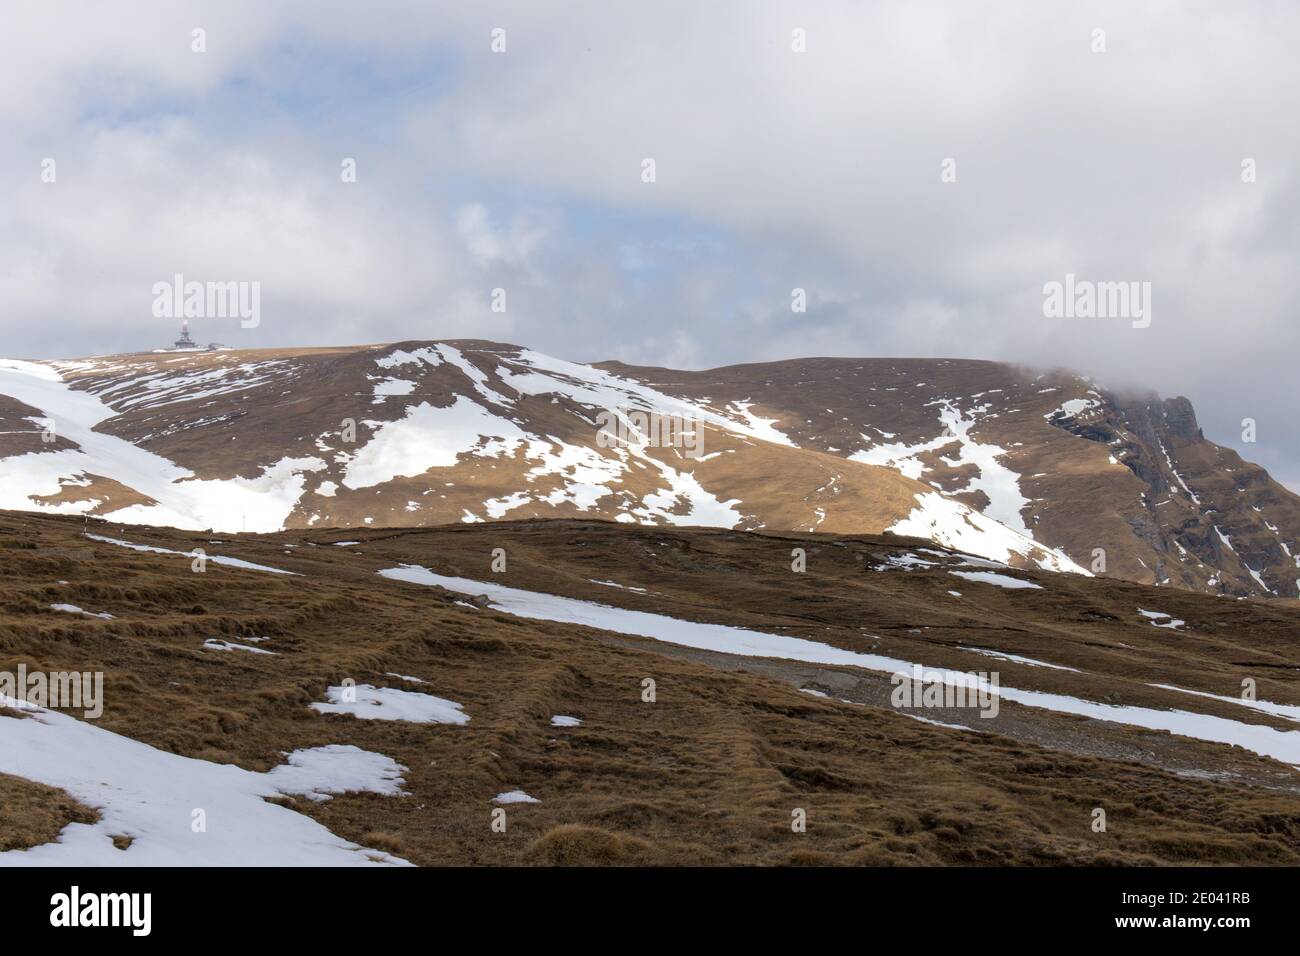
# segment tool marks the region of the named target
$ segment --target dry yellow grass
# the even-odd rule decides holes
[[[138,528],[93,530],[187,552],[193,546],[301,572],[293,577],[216,567],[196,575],[185,558],[140,553],[81,538],[82,520],[3,513],[0,517],[0,667],[103,669],[107,676],[104,727],[176,753],[265,771],[297,748],[344,742],[385,754],[406,766],[407,796],[343,795],[324,803],[284,801],[350,840],[392,850],[419,864],[917,864],[1300,863],[1300,803],[1294,771],[1238,750],[1006,705],[994,733],[978,734],[926,725],[882,707],[880,675],[715,656],[581,628],[512,617],[445,592],[378,579],[375,570],[408,561],[451,574],[487,578],[492,547],[506,547],[510,569],[500,582],[689,618],[731,623],[951,666],[979,667],[965,645],[990,646],[1089,670],[1083,675],[1005,664],[1004,683],[1167,707],[1175,699],[1147,679],[1212,691],[1248,672],[1259,676],[1261,698],[1300,703],[1294,609],[1161,591],[1157,606],[1189,621],[1190,633],[1169,633],[1135,620],[1134,609],[1154,592],[1125,583],[1054,577],[1052,590],[1028,593],[965,585],[961,602],[944,596],[955,580],[942,571],[871,571],[897,541],[627,527],[588,521],[220,537]],[[465,726],[407,724],[315,715],[307,706],[345,678],[437,694],[460,702],[473,720]],[[4,800],[8,841],[42,843],[58,828],[45,800]],[[204,639],[265,636],[278,656],[204,651]],[[518,787],[543,802],[506,807],[506,832],[492,831],[492,796]],[[1278,723],[1230,704],[1197,700],[1198,707],[1240,720]],[[111,621],[50,612],[55,601],[114,614]],[[789,548],[799,540],[810,550],[808,574],[789,572]],[[798,692],[808,683],[863,702],[855,706]],[[1108,832],[1091,832],[1091,810],[1107,808]],[[657,680],[657,703],[641,701],[641,680]],[[590,584],[592,578],[643,587],[645,594]],[[579,716],[578,728],[551,727],[554,714]],[[791,831],[796,809],[807,812],[807,832]],[[1216,774],[1214,781],[1179,775],[1180,767]],[[420,677],[425,686],[406,685],[388,672]]]
[[[64,827],[72,823],[94,823],[98,818],[97,814],[59,790],[23,779],[0,773],[0,852],[25,849],[55,840]],[[13,711],[0,710],[0,719],[16,719]]]

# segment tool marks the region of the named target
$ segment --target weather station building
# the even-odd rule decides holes
[[[177,352],[210,351],[224,350],[229,347],[216,343],[210,343],[206,345],[201,345],[192,338],[188,324],[188,320],[183,320],[180,335],[170,347],[153,350],[157,352]]]

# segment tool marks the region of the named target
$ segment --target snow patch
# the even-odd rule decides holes
[[[317,800],[339,792],[401,793],[403,767],[384,756],[349,746],[336,745],[291,753],[287,764],[264,774],[169,753],[58,712],[31,709],[26,719],[0,716],[0,772],[58,788],[100,813],[97,824],[68,824],[55,842],[28,849],[0,853],[0,866],[276,866],[407,865],[398,858],[348,842],[305,815],[266,800],[282,794],[301,794]],[[203,808],[215,832],[194,833],[191,828],[194,808]],[[133,838],[126,851],[115,847],[113,836]],[[0,704],[14,706],[18,701],[0,695]]]
[[[540,803],[541,801],[533,797],[521,790],[513,790],[497,794],[497,796],[493,798],[493,802],[500,804],[531,803]]]
[[[136,544],[123,540],[87,532],[83,535],[89,539],[142,552],[185,557],[195,559],[191,553],[153,546]],[[251,562],[241,559],[216,555],[206,555],[205,560],[213,564],[244,569],[287,575],[300,576],[298,573]]]
[[[1185,621],[1173,618],[1170,614],[1162,612],[1146,610],[1139,608],[1138,613],[1149,620],[1156,627],[1172,629],[1179,629],[1185,625]]]
[[[50,609],[61,612],[78,614],[91,617],[108,620],[113,620],[113,615],[106,613],[95,613],[86,611],[76,605],[61,603],[49,605]]]
[[[327,703],[312,703],[310,709],[325,714],[351,714],[360,719],[465,725],[471,718],[463,712],[461,704],[431,695],[392,688],[379,688],[367,683],[353,687],[332,686],[327,689]]]
[[[949,571],[950,574],[972,581],[994,585],[1006,589],[1042,589],[1042,585],[995,572],[987,571]]]
[[[223,651],[241,651],[250,653],[274,656],[278,656],[275,652],[245,644],[216,639],[206,639],[202,645],[204,649]]]
[[[1076,564],[1064,553],[1041,545],[989,517],[939,493],[930,492],[915,495],[919,506],[907,516],[889,527],[888,531],[897,535],[925,538],[945,547],[996,560],[1006,566],[1014,555],[1033,560],[1044,570],[1065,571],[1091,576],[1090,572]]]

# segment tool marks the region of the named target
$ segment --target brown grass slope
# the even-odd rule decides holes
[[[701,653],[590,629],[517,618],[436,589],[385,581],[374,571],[403,562],[486,580],[493,547],[507,549],[509,570],[494,581],[677,616],[733,624],[951,666],[986,669],[991,662],[969,648],[992,648],[1087,670],[1083,675],[999,662],[1005,684],[1158,707],[1179,706],[1284,728],[1287,722],[1230,704],[1146,687],[1157,682],[1231,695],[1244,675],[1258,678],[1261,698],[1300,704],[1296,612],[1287,607],[1071,577],[1037,576],[1045,591],[1008,591],[958,580],[942,569],[876,571],[882,558],[907,549],[898,539],[640,528],[590,521],[521,522],[426,529],[374,529],[221,537],[139,528],[91,528],[141,543],[230,555],[299,572],[295,578],[210,565],[197,575],[186,558],[140,553],[83,538],[81,520],[0,513],[0,668],[105,670],[107,704],[101,726],[183,755],[266,770],[295,748],[345,742],[386,754],[409,768],[406,796],[349,795],[293,805],[348,839],[390,850],[420,864],[1049,864],[1300,863],[1300,796],[1294,770],[1236,749],[1008,705],[990,733],[923,725],[887,707],[879,675]],[[344,678],[430,692],[460,702],[473,720],[466,726],[416,725],[315,715],[307,706]],[[0,780],[26,796],[0,802],[0,832],[11,846],[45,842],[60,819],[30,787]],[[204,651],[206,637],[266,636],[277,657]],[[522,787],[543,802],[509,808],[506,833],[490,830],[493,794]],[[1133,612],[1140,604],[1187,619],[1186,633],[1155,629]],[[47,609],[57,601],[114,614],[113,621],[75,617]],[[808,549],[808,572],[790,572],[792,546]],[[1091,832],[1092,810],[1106,808],[1108,831]],[[550,727],[555,713],[582,718],[578,728]],[[640,699],[645,677],[657,681],[657,702]],[[645,594],[592,584],[592,578],[645,588]],[[807,833],[790,830],[796,808],[807,812]],[[831,700],[799,693],[803,685],[832,691]],[[405,685],[387,672],[420,677],[426,686]]]

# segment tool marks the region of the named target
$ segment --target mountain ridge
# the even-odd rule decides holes
[[[987,360],[808,358],[685,371],[607,361],[584,366],[487,339],[455,339],[335,347],[134,353],[66,361],[0,362],[0,506],[223,531],[269,531],[287,527],[406,526],[533,517],[601,517],[641,523],[913,535],[1014,565],[1105,574],[1223,594],[1294,597],[1300,584],[1300,500],[1260,468],[1204,439],[1188,399],[1105,387],[1067,370],[1039,371]],[[688,419],[700,428],[700,455],[634,438],[603,448],[596,417],[609,408]]]

